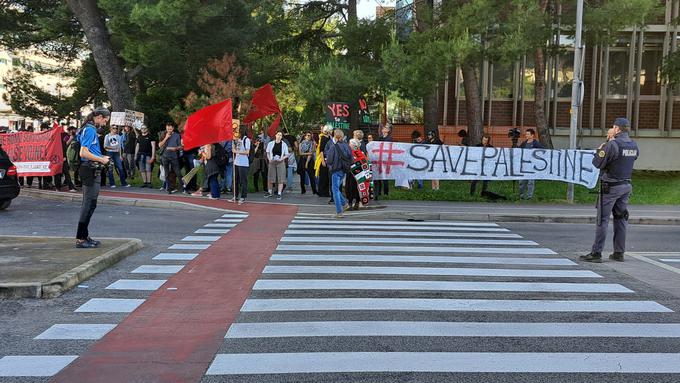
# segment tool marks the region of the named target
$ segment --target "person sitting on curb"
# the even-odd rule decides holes
[[[344,140],[344,132],[340,129],[335,129],[332,141],[329,141],[324,151],[325,160],[331,177],[331,186],[336,212],[335,218],[339,218],[343,217],[343,212],[350,207],[347,201],[340,190],[341,185],[344,177],[348,175],[352,160],[352,155],[350,147]]]

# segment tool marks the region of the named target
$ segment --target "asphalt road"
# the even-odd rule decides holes
[[[91,298],[146,298],[152,291],[106,290],[107,286],[120,279],[167,279],[169,274],[129,274],[140,265],[156,264],[161,265],[173,265],[187,263],[174,261],[151,261],[152,258],[186,236],[222,215],[220,212],[179,210],[175,211],[124,206],[100,205],[94,213],[90,227],[90,235],[96,239],[105,237],[138,238],[143,241],[144,249],[90,279],[58,298],[46,300],[25,299],[15,300],[0,300],[0,358],[7,355],[80,355],[95,341],[89,340],[36,340],[32,339],[56,323],[67,323],[118,324],[127,313],[75,313],[76,309]],[[65,203],[20,197],[13,201],[10,209],[0,212],[0,233],[7,235],[22,235],[74,237],[79,214],[79,203]],[[49,378],[0,378],[0,382],[44,382]]]
[[[353,310],[323,308],[317,305],[301,311],[252,309],[241,313],[231,336],[226,338],[202,382],[541,382],[679,382],[679,373],[586,373],[587,366],[608,366],[617,361],[606,353],[635,355],[665,353],[680,354],[680,337],[646,337],[641,331],[622,336],[539,336],[535,333],[516,334],[517,326],[549,323],[547,331],[568,323],[680,324],[680,289],[674,290],[680,275],[631,259],[623,265],[611,263],[562,266],[504,264],[505,258],[570,259],[588,251],[593,238],[592,225],[503,223],[497,227],[536,243],[535,248],[553,250],[560,255],[538,256],[499,254],[499,264],[483,264],[481,259],[495,254],[431,254],[415,247],[425,236],[416,229],[409,235],[387,234],[399,238],[410,238],[414,241],[398,252],[368,251],[371,243],[355,251],[338,251],[335,246],[353,246],[351,234],[331,236],[338,239],[319,251],[298,251],[281,248],[276,255],[316,254],[320,256],[350,254],[379,256],[462,256],[479,258],[468,263],[416,262],[363,260],[353,261],[271,259],[267,267],[375,267],[475,269],[483,274],[488,269],[504,268],[511,275],[414,275],[377,274],[351,274],[347,271],[327,273],[273,269],[260,277],[261,286],[250,294],[251,303],[273,299],[303,300],[360,298],[376,304],[378,299],[406,298],[420,305],[429,300],[465,300],[464,306],[476,300],[529,300],[653,302],[674,312],[613,312],[444,309],[436,306],[418,310],[397,309],[380,310],[375,305]],[[218,212],[178,211],[99,205],[91,227],[93,237],[132,237],[144,240],[145,249],[96,276],[58,299],[0,301],[0,358],[7,355],[82,355],[94,340],[38,340],[32,339],[55,323],[118,324],[127,313],[74,313],[75,309],[91,298],[146,298],[151,291],[113,290],[104,289],[119,279],[130,278],[130,271],[141,265],[178,265],[186,262],[150,260],[156,255],[222,215]],[[9,211],[0,213],[1,234],[73,236],[78,214],[78,204],[18,198]],[[480,288],[467,290],[342,288],[261,287],[265,284],[292,281],[316,280],[320,283],[351,281],[405,282],[454,282],[473,283]],[[628,238],[629,252],[677,252],[678,226],[631,226]],[[456,335],[413,334],[413,326],[424,332],[428,322],[499,324],[510,332],[502,336],[467,333],[469,326]],[[560,292],[543,290],[549,283],[595,283],[595,288],[618,284],[634,292]],[[571,270],[596,272],[601,278],[566,277],[558,278],[536,275],[511,276],[528,269],[537,272]],[[310,241],[320,236],[301,229],[299,234],[289,235],[282,245],[326,245]],[[488,288],[509,283],[545,283],[536,291],[493,291]],[[574,373],[528,372],[533,366],[570,365]],[[281,322],[319,322],[289,333],[275,325]],[[420,366],[430,363],[449,372],[418,372],[408,366],[410,360]],[[370,324],[380,321],[402,324],[390,335],[375,335],[386,328]],[[548,354],[573,353],[578,361],[544,359]],[[652,370],[674,363],[652,357],[636,363],[650,362]],[[50,378],[0,378],[0,382],[44,382]],[[511,370],[505,373],[476,371],[484,363]],[[403,360],[380,360],[387,353],[406,353]],[[533,353],[525,360],[511,362],[508,354]],[[168,278],[157,274],[134,274],[134,279]],[[355,372],[362,365],[384,370],[380,372]],[[356,321],[367,322],[357,328],[341,327]],[[488,360],[469,360],[485,353],[491,353]],[[273,369],[270,373],[256,373],[263,365]],[[623,367],[631,367],[637,361],[623,359]],[[469,371],[452,371],[452,366],[467,366]],[[311,368],[336,372],[300,372]],[[471,242],[470,248],[483,248],[487,245]],[[434,360],[448,352],[449,361]],[[236,366],[236,370],[225,373],[224,367]],[[250,333],[246,325],[256,325]],[[432,233],[446,232],[435,228]]]

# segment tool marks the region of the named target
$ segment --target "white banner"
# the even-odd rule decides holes
[[[394,179],[398,186],[408,185],[408,180],[434,179],[443,180],[520,180],[527,179],[560,181],[582,185],[591,188],[595,187],[600,171],[591,164],[596,151],[580,150],[563,150],[473,147],[461,146],[412,144],[395,142],[381,142],[375,141],[366,145],[371,163],[374,179]]]
[[[38,161],[36,162],[14,162],[14,164],[17,168],[17,172],[21,175],[23,173],[41,173],[50,174],[50,161]]]

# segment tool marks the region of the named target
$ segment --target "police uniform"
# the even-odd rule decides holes
[[[580,257],[581,260],[592,262],[600,262],[602,252],[606,238],[610,215],[613,215],[614,236],[613,241],[614,252],[609,258],[618,261],[623,261],[623,254],[625,250],[626,231],[628,220],[628,204],[629,196],[632,190],[631,178],[634,164],[639,155],[639,150],[637,144],[629,136],[628,132],[621,132],[599,149],[593,159],[593,165],[600,169],[600,192],[598,198],[595,240],[590,254]],[[614,123],[615,126],[629,126],[628,120],[623,118],[617,118]]]

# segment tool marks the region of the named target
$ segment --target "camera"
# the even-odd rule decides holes
[[[519,129],[517,128],[511,128],[508,132],[507,137],[512,139],[515,140],[519,139],[519,138],[521,135],[521,133]]]

